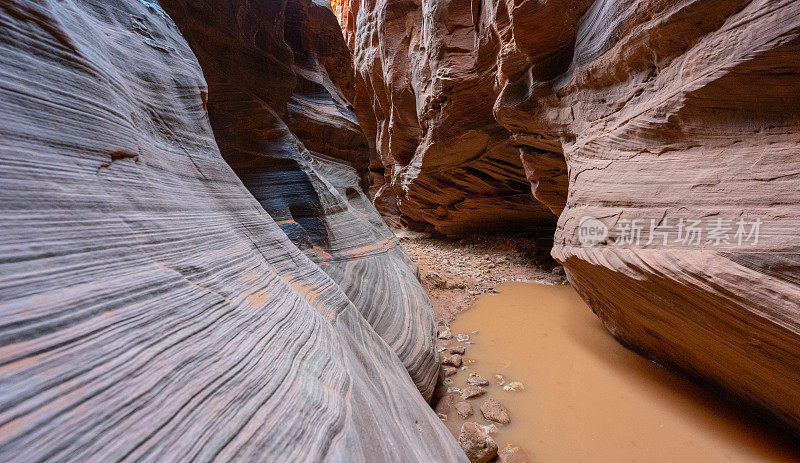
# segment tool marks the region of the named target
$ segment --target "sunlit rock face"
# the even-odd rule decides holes
[[[97,461],[136,460],[365,461],[464,461],[464,454],[419,393],[429,388],[435,356],[428,303],[414,279],[414,270],[361,192],[368,148],[347,105],[347,52],[339,36],[327,55],[304,56],[287,24],[303,23],[303,32],[324,41],[336,27],[331,10],[308,2],[205,2],[201,5],[140,0],[67,2],[10,0],[0,10],[0,248],[0,460]],[[195,19],[205,11],[207,23]]]
[[[800,223],[800,3],[794,1],[660,0],[490,1],[462,2],[427,0],[415,3],[386,0],[356,11],[354,53],[357,74],[363,76],[376,122],[376,148],[394,176],[386,175],[401,200],[400,210],[420,219],[418,195],[448,210],[447,187],[415,190],[416,185],[433,186],[425,168],[428,153],[437,173],[469,164],[470,155],[460,159],[448,154],[472,152],[453,141],[475,140],[475,133],[489,133],[490,114],[507,133],[506,146],[517,147],[523,168],[519,172],[530,180],[534,196],[559,216],[553,255],[566,265],[571,281],[621,342],[661,363],[681,369],[800,430],[800,286],[800,238],[796,232]],[[581,244],[579,225],[584,217],[597,218],[609,231],[609,236],[591,248]],[[687,226],[696,222],[704,235],[686,240]],[[468,88],[472,98],[464,100],[444,89]],[[467,184],[479,183],[475,177],[451,177]],[[749,234],[760,220],[758,241]],[[440,125],[436,123],[454,114],[464,115]],[[488,160],[500,170],[510,165]],[[483,195],[464,194],[485,201]]]

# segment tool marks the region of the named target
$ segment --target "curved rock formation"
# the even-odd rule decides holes
[[[537,112],[559,129],[569,173],[569,197],[559,223],[553,255],[566,266],[570,278],[612,333],[627,345],[661,363],[679,368],[776,415],[794,430],[800,430],[800,321],[800,239],[796,232],[800,222],[800,3],[788,1],[686,1],[676,4],[642,3],[647,9],[597,1],[579,23],[579,33],[568,72],[553,83],[557,96],[537,102]],[[581,246],[577,235],[581,218],[588,216],[602,220],[611,231],[608,240],[592,248]],[[698,240],[680,240],[681,224],[700,222],[704,235]],[[739,227],[750,233],[756,221],[761,221],[759,237],[740,240]],[[630,239],[634,219],[644,228],[638,241]]]
[[[200,7],[184,0],[162,0],[162,4],[184,33],[199,60],[209,86],[208,108],[210,121],[222,155],[247,188],[296,245],[333,278],[376,331],[395,350],[426,399],[431,399],[438,372],[435,338],[436,329],[431,305],[418,281],[417,270],[360,187],[368,183],[369,146],[347,99],[354,90],[352,65],[332,9],[306,0],[289,0],[282,4],[248,0],[229,1],[224,8],[213,2]]]
[[[414,279],[414,271],[357,186],[363,180],[365,144],[337,86],[343,79],[329,68],[347,61],[341,55],[321,56],[299,63],[288,24],[299,19],[310,34],[328,31],[332,13],[309,2],[214,2],[214,23],[192,22],[192,14],[208,6],[164,1],[176,15],[208,70],[208,86],[193,52],[168,14],[155,2],[144,0],[78,2],[9,0],[0,7],[0,228],[0,460],[11,461],[211,460],[464,461],[464,454],[416,389],[426,390],[435,356],[428,303]],[[318,129],[331,136],[308,139]]]
[[[364,4],[351,0],[346,17],[346,35],[353,48],[357,91],[354,103],[363,127],[379,156],[371,165],[378,188],[372,193],[383,212],[400,214],[406,224],[433,229],[451,236],[495,230],[500,227],[508,231],[535,228],[552,230],[557,217],[532,197],[518,150],[510,139],[510,133],[495,120],[492,110],[498,89],[495,80],[499,39],[485,35],[476,24],[482,16],[480,2],[432,1],[418,3],[381,0]]]
[[[481,189],[499,178],[530,179],[535,197],[559,216],[553,255],[567,267],[570,279],[613,333],[628,346],[664,364],[680,368],[800,430],[800,263],[799,259],[800,184],[800,3],[789,0],[683,0],[467,1],[423,0],[419,3],[382,0],[361,11],[351,5],[346,26],[353,39],[356,71],[371,96],[367,106],[355,99],[365,129],[370,111],[374,112],[376,144],[404,214],[447,232],[459,228],[459,218],[450,211],[455,190],[464,195],[461,203],[482,202],[501,218],[509,204],[487,201]],[[582,246],[579,237],[583,217],[595,217],[609,229],[610,235],[593,248]],[[484,146],[518,146],[522,165],[483,156]],[[697,220],[705,234],[700,241],[687,240],[688,226]],[[761,228],[757,242],[749,233],[759,220]],[[467,172],[477,159],[486,160],[480,168]],[[521,213],[518,218],[542,223]],[[509,174],[488,174],[493,168]],[[501,221],[494,230],[507,229]]]

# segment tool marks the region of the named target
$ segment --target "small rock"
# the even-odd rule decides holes
[[[492,421],[502,424],[510,424],[510,418],[509,413],[506,407],[502,405],[499,401],[493,398],[490,398],[483,403],[480,408],[481,412],[486,419]]]
[[[441,363],[444,365],[448,365],[457,368],[461,366],[463,361],[462,356],[457,354],[449,355],[442,356]]]
[[[466,400],[471,398],[478,397],[486,393],[486,390],[481,387],[477,386],[468,386],[461,391],[461,397]]]
[[[454,375],[458,373],[458,369],[454,367],[450,366],[443,366],[442,370],[445,377],[449,377]]]
[[[532,463],[533,461],[529,454],[520,448],[511,444],[507,444],[505,448],[498,453],[499,458],[498,463]]]
[[[457,346],[450,348],[450,354],[455,354],[464,355],[465,353],[465,347],[463,346]]]
[[[437,338],[445,340],[453,338],[449,327],[446,327],[441,331],[439,333]]]
[[[476,373],[472,373],[468,379],[467,380],[467,385],[482,386],[487,386],[490,384],[489,381],[482,377]]]
[[[426,278],[434,287],[442,289],[447,287],[447,282],[436,272],[430,271],[426,276]]]
[[[446,415],[450,412],[454,405],[454,401],[458,394],[447,393],[440,398],[435,404],[434,411],[438,414],[442,414]]]
[[[474,411],[473,406],[471,403],[464,400],[460,400],[455,402],[454,407],[456,411],[461,418],[466,419],[473,415]]]
[[[457,341],[462,342],[469,341],[470,339],[469,335],[464,334],[462,333],[458,333],[456,337]]]
[[[520,391],[525,389],[525,387],[523,383],[517,381],[513,381],[503,386],[504,391]]]
[[[483,431],[477,423],[471,422],[467,422],[462,425],[458,440],[461,446],[471,463],[487,463],[497,455],[498,448],[496,443],[493,438]]]

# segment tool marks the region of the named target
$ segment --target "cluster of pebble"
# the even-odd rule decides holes
[[[466,345],[473,344],[468,334],[457,334],[454,339],[461,344],[452,343],[453,337],[448,327],[439,334],[439,338],[451,345],[440,347],[443,381],[446,391],[437,409],[442,420],[448,420],[448,413],[454,412],[462,419],[467,420],[474,416],[474,408],[471,400],[482,396],[487,393],[487,388],[491,385],[490,381],[474,372],[470,373],[463,386],[455,386],[452,377],[461,371],[465,370],[472,360],[463,358],[467,349]],[[484,419],[491,423],[483,424],[473,421],[465,421],[461,427],[458,437],[459,443],[472,463],[483,463],[491,461],[497,456],[501,462],[524,462],[519,448],[510,445],[500,451],[492,435],[499,432],[497,425],[508,425],[511,421],[509,410],[497,399],[489,398],[480,405],[479,409]],[[495,378],[497,386],[506,391],[524,391],[524,385],[518,381],[507,382],[503,376],[498,374]],[[477,331],[470,333],[476,335]]]

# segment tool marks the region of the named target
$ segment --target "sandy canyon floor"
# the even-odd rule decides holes
[[[437,322],[441,330],[454,319],[455,315],[467,309],[478,295],[494,292],[499,284],[509,281],[540,282],[550,284],[567,284],[563,267],[550,257],[548,250],[552,247],[552,239],[530,235],[503,235],[493,236],[475,235],[458,240],[401,234],[400,241],[419,268],[423,287],[431,298]]]

